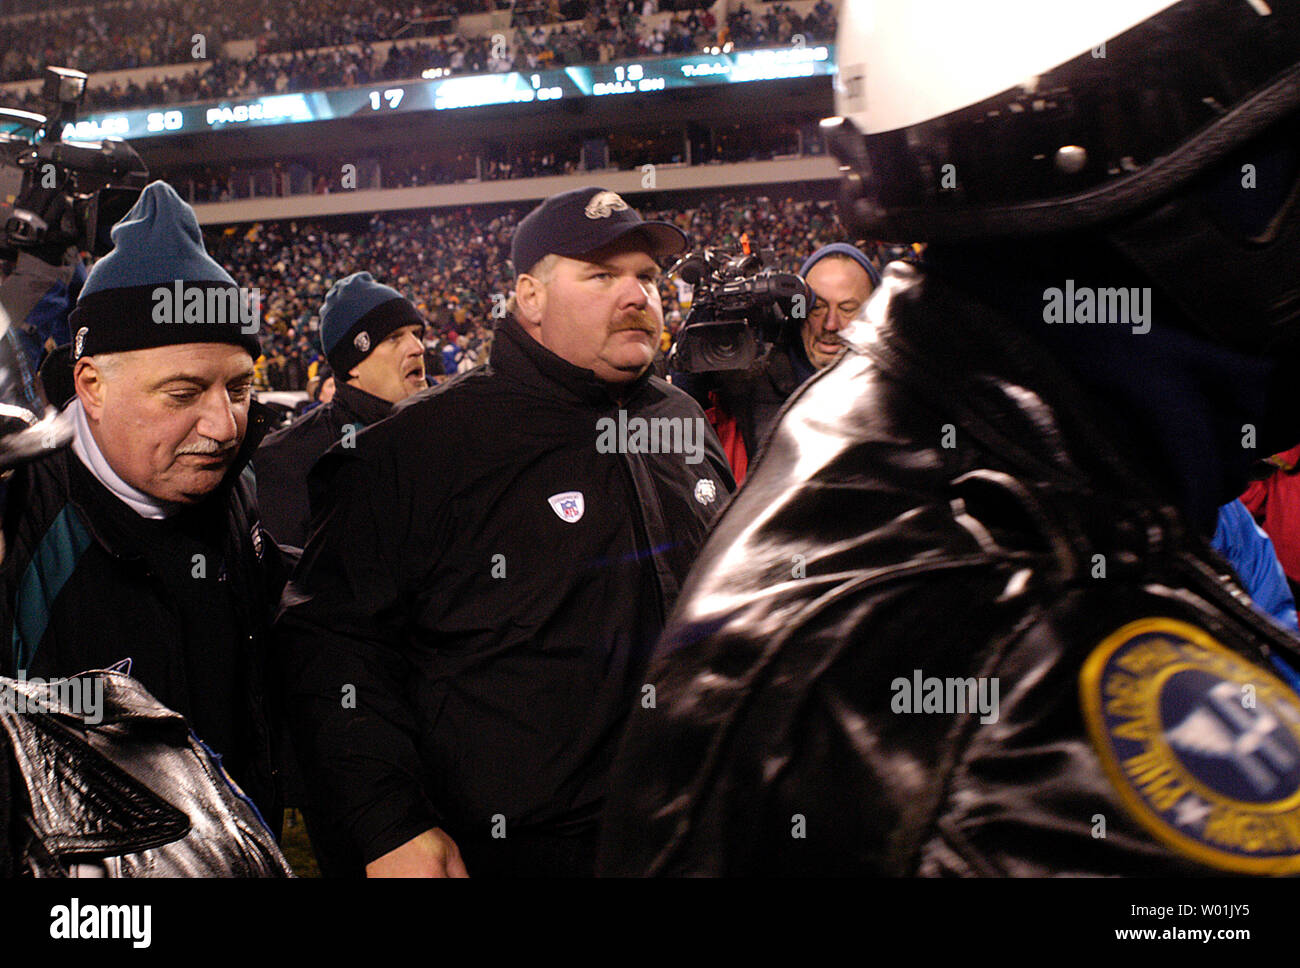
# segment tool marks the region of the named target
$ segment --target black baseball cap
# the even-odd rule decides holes
[[[583,187],[552,196],[530,212],[517,226],[512,241],[511,259],[517,276],[530,270],[548,254],[575,257],[593,251],[634,232],[640,232],[650,244],[651,254],[656,258],[680,254],[687,246],[687,236],[677,226],[661,221],[646,221],[616,193],[599,187]]]

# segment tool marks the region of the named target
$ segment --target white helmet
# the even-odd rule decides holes
[[[844,0],[840,15],[836,101],[839,117],[824,121],[832,149],[845,167],[852,218],[866,234],[893,241],[936,241],[1060,232],[1113,219],[1172,192],[1300,105],[1300,2],[1290,0]]]

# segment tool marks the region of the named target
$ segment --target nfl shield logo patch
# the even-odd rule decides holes
[[[568,523],[575,523],[582,517],[585,509],[583,494],[579,492],[574,491],[560,493],[549,497],[548,502],[559,518]]]

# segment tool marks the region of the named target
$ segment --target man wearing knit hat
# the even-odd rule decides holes
[[[254,458],[260,509],[264,525],[277,542],[300,548],[306,545],[310,515],[307,477],[316,460],[336,442],[348,447],[360,430],[388,415],[393,405],[426,387],[423,340],[424,321],[411,302],[394,289],[375,281],[369,272],[357,272],[337,282],[327,294],[321,312],[321,343],[335,376],[335,398],[267,437]]]
[[[497,328],[488,363],[401,403],[390,417],[360,434],[353,449],[333,447],[312,472],[325,497],[299,568],[285,594],[281,621],[290,669],[289,705],[295,740],[371,876],[590,876],[608,768],[631,705],[654,700],[642,691],[644,663],[712,518],[734,486],[720,447],[695,402],[651,372],[663,323],[657,263],[685,247],[680,229],[643,219],[615,192],[587,187],[551,197],[520,222],[511,245],[516,277],[513,311]],[[650,445],[646,428],[663,428]]]
[[[252,484],[241,472],[270,422],[270,413],[251,401],[257,306],[205,252],[195,214],[165,182],[153,182],[112,232],[115,248],[92,268],[69,320],[74,343],[51,355],[42,371],[52,403],[62,407],[74,430],[71,442],[18,469],[9,485],[3,524],[8,553],[0,567],[0,673],[46,678],[71,675],[130,659],[132,672],[160,702],[182,713],[269,819],[278,823],[263,669],[264,638],[287,571],[277,548],[260,530]]]
[[[799,272],[813,292],[815,298],[801,329],[802,342],[808,362],[818,369],[826,367],[845,349],[837,334],[849,324],[880,282],[880,272],[862,251],[847,243],[834,243],[817,250],[802,265]]]
[[[674,381],[700,400],[714,404],[708,412],[720,437],[728,441],[728,455],[737,481],[743,481],[748,467],[769,435],[787,398],[804,382],[836,359],[843,348],[837,333],[849,323],[880,281],[880,273],[862,251],[846,243],[835,243],[820,248],[805,260],[799,271],[815,297],[800,327],[784,329],[770,351],[749,369],[705,375],[674,374]]]

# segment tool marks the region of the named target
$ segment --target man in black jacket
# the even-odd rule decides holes
[[[318,522],[285,597],[281,622],[291,673],[290,698],[298,747],[367,864],[369,875],[576,875],[592,873],[606,774],[629,707],[656,701],[642,679],[645,662],[711,519],[734,487],[721,448],[695,402],[649,372],[663,325],[656,259],[683,249],[684,235],[667,223],[646,223],[613,191],[581,189],[552,197],[519,224],[511,249],[517,276],[512,318],[499,327],[489,363],[414,397],[358,436],[355,449],[332,448],[313,473],[329,484]]]
[[[931,242],[920,266],[893,264],[861,318],[845,332],[846,354],[801,389],[699,558],[652,668],[658,708],[634,711],[611,782],[600,868],[613,874],[865,874],[905,876],[1293,874],[1300,870],[1300,700],[1284,680],[1300,658],[1295,640],[1252,609],[1226,563],[1208,547],[1218,506],[1239,492],[1254,460],[1300,440],[1295,361],[1300,351],[1300,83],[1300,7],[1206,0],[1139,0],[1089,8],[957,2],[843,8],[835,149],[851,173],[852,215],[873,238]],[[916,99],[910,78],[949,78]]]
[[[242,472],[269,423],[269,413],[251,403],[252,364],[257,351],[255,305],[243,298],[231,277],[206,255],[193,211],[163,182],[154,182],[112,232],[116,248],[93,267],[69,321],[75,338],[70,353],[46,360],[52,402],[65,408],[74,429],[72,442],[18,468],[9,484],[3,522],[6,552],[0,571],[1,673],[32,678],[68,676],[130,659],[130,670],[160,702],[185,715],[198,736],[225,759],[226,768],[276,826],[278,806],[265,668],[265,637],[289,567],[260,529],[251,481]]]
[[[335,398],[268,436],[254,458],[259,502],[265,527],[278,543],[299,548],[305,546],[310,519],[310,505],[307,487],[308,475],[316,460],[336,442],[348,447],[358,431],[388,415],[393,405],[426,387],[423,348],[424,322],[413,305],[396,290],[376,282],[368,272],[357,272],[337,282],[328,293],[321,311],[321,342],[333,373],[346,376],[335,380]]]

